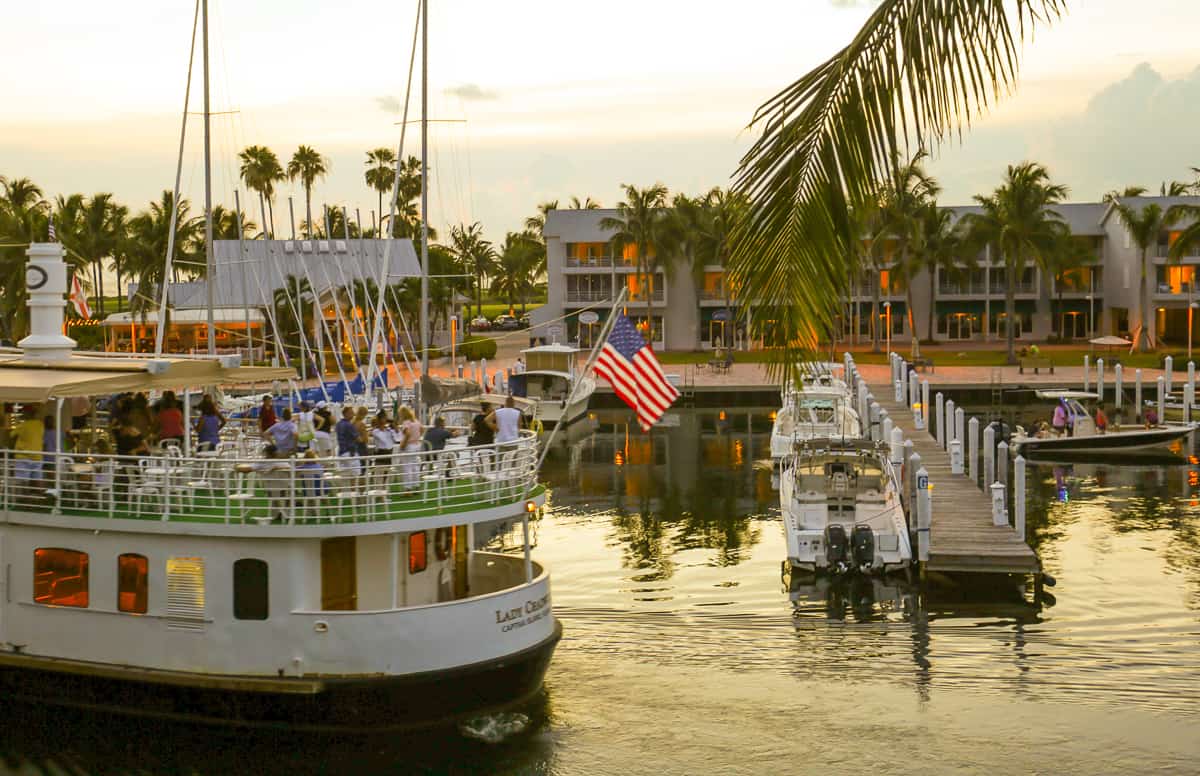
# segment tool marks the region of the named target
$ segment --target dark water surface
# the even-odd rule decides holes
[[[548,675],[544,697],[524,711],[531,719],[527,731],[488,745],[451,730],[414,737],[355,739],[233,733],[107,718],[82,713],[7,707],[0,733],[0,763],[22,773],[547,773],[551,774],[830,773],[1200,773],[1200,467],[1196,461],[1169,466],[1037,465],[1029,469],[1030,538],[1057,582],[1054,604],[1037,606],[1018,580],[939,578],[919,587],[896,581],[831,589],[789,587],[780,575],[785,546],[769,475],[754,466],[769,450],[770,410],[678,411],[649,444],[625,412],[602,412],[553,452],[545,472],[553,487],[553,508],[538,527],[537,558],[552,569],[555,609],[566,631]]]

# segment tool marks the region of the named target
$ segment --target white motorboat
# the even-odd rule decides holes
[[[799,387],[784,390],[780,409],[775,415],[771,438],[771,455],[776,462],[788,455],[797,441],[820,437],[855,439],[862,437],[862,429],[859,415],[853,408],[850,393],[846,383],[827,370],[815,371],[803,372],[803,381]]]
[[[780,479],[780,493],[788,560],[793,568],[816,572],[841,573],[882,573],[907,567],[912,559],[910,538],[895,471],[884,446],[867,440],[851,440],[839,438],[808,438],[795,443],[793,452],[784,459]]]
[[[320,730],[375,730],[441,723],[509,706],[537,693],[561,631],[551,605],[549,574],[531,558],[528,523],[546,499],[537,479],[538,441],[530,430],[509,444],[393,454],[389,457],[322,459],[266,456],[259,439],[226,425],[215,451],[194,451],[189,428],[180,444],[111,456],[103,429],[63,434],[67,399],[171,388],[183,397],[183,412],[190,415],[189,392],[211,385],[245,385],[295,377],[291,370],[239,367],[235,358],[105,358],[73,352],[75,343],[61,334],[66,275],[61,244],[32,244],[28,280],[34,333],[20,343],[25,352],[0,356],[0,400],[30,406],[29,422],[48,412],[57,416],[57,453],[0,450],[0,690],[4,697],[132,714],[240,725]],[[523,555],[483,551],[475,529],[502,521],[524,527]]]
[[[1069,433],[1060,435],[1045,430],[1031,434],[1022,426],[1018,426],[1009,443],[1010,453],[1027,456],[1122,454],[1138,451],[1163,451],[1195,430],[1196,426],[1189,424],[1157,425],[1149,428],[1142,426],[1111,426],[1103,431],[1097,429],[1094,418],[1082,402],[1099,400],[1098,393],[1056,389],[1035,391],[1037,398],[1058,402],[1064,406]]]
[[[579,354],[586,352],[578,348],[555,343],[533,347],[521,351],[525,364],[524,372],[511,374],[509,389],[514,396],[529,399],[534,405],[534,419],[547,428],[560,424],[569,424],[585,415],[596,384],[592,374],[582,374],[577,362]]]

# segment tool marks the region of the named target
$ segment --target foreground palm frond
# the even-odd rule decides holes
[[[1054,20],[1064,12],[1066,0],[884,0],[849,45],[761,106],[750,126],[762,128],[762,135],[741,160],[734,187],[752,203],[730,268],[731,280],[755,309],[752,329],[769,343],[786,344],[779,356],[789,361],[815,349],[817,337],[827,330],[848,283],[847,258],[853,252],[849,210],[872,202],[877,183],[887,178],[891,159],[911,147],[928,147],[961,130],[978,114],[1012,88],[1016,78],[1019,43],[1037,26]]]

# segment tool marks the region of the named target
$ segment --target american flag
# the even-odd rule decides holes
[[[612,384],[617,395],[636,412],[640,426],[647,431],[657,422],[679,395],[677,389],[668,382],[656,357],[636,328],[624,314],[618,313],[611,331],[595,363],[594,371]]]

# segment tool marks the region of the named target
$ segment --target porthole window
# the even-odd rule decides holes
[[[265,561],[257,559],[240,559],[234,563],[233,572],[234,618],[241,620],[266,620],[269,615],[269,590],[268,565]]]
[[[129,613],[146,614],[148,606],[148,561],[146,557],[138,554],[123,554],[118,557],[118,611]]]
[[[58,548],[39,548],[34,551],[34,601],[41,604],[85,608],[89,606],[88,570],[89,566],[88,554],[82,552]]]
[[[414,574],[424,571],[427,567],[428,562],[427,545],[427,536],[425,531],[411,533],[409,536],[409,559],[408,566],[410,574]]]

